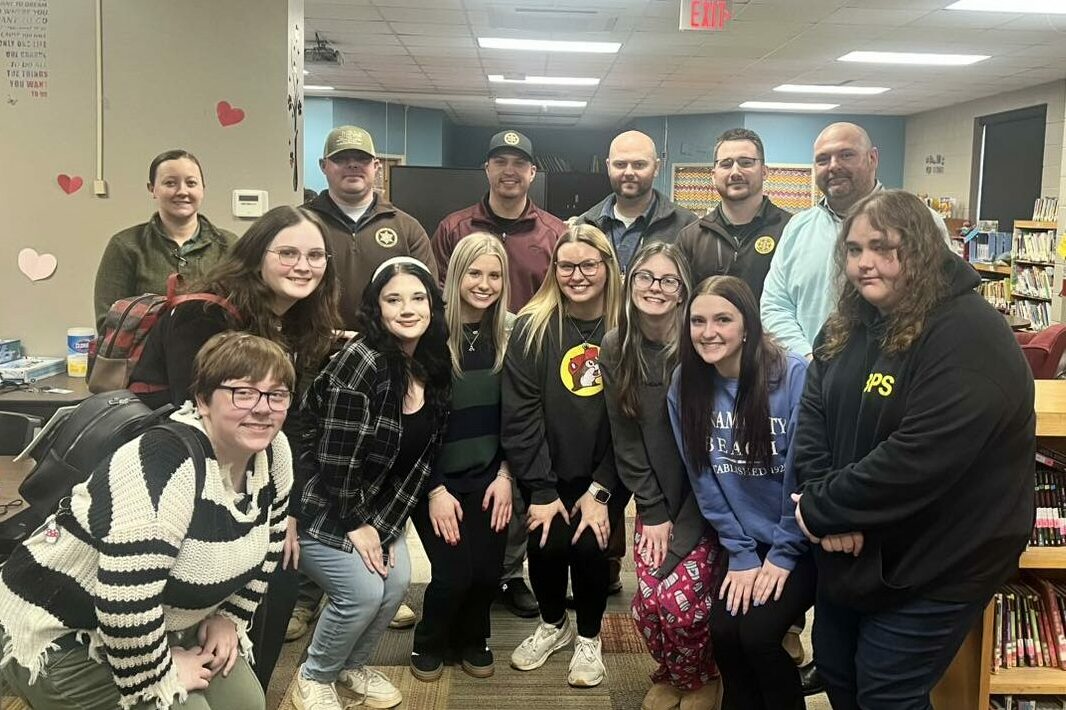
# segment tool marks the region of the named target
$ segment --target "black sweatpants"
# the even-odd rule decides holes
[[[572,516],[569,526],[559,515],[553,519],[546,545],[541,549],[540,542],[543,532],[540,528],[529,534],[527,549],[531,586],[539,604],[542,620],[546,623],[555,623],[561,620],[566,612],[566,595],[568,576],[572,587],[578,634],[587,638],[593,638],[599,634],[607,599],[608,577],[608,552],[600,549],[593,531],[586,529],[575,545],[570,544],[580,522],[580,514]],[[588,489],[592,481],[586,478],[573,481],[558,481],[556,489],[563,504],[569,512],[577,501]],[[608,505],[608,518],[612,529],[624,523],[625,489],[620,487],[612,495]],[[523,494],[529,506],[529,491],[523,489]]]
[[[413,650],[418,653],[430,653],[442,656],[458,653],[469,647],[483,648],[491,634],[490,607],[498,587],[507,539],[507,528],[498,533],[490,529],[492,506],[483,512],[481,506],[487,485],[471,493],[452,493],[460,503],[463,511],[463,519],[459,526],[460,542],[453,547],[435,534],[429,516],[428,495],[424,495],[412,512],[412,519],[431,564],[431,580],[424,594],[422,617],[414,631]]]
[[[282,569],[280,559],[268,582],[268,587],[259,606],[256,610],[249,634],[253,644],[254,660],[253,668],[265,693],[282,648],[288,623],[294,609],[299,591],[299,575],[296,569],[290,564],[288,569]]]
[[[718,598],[718,589],[714,594],[709,619],[716,660],[724,685],[723,710],[803,710],[804,701],[797,667],[782,646],[782,641],[790,626],[814,603],[816,584],[816,569],[811,554],[800,558],[786,580],[781,598],[758,607],[751,606],[745,615],[738,611],[735,616],[726,611],[726,601]],[[764,559],[769,547],[760,544],[757,549],[760,559]]]

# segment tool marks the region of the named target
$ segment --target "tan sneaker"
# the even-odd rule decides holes
[[[570,644],[574,637],[574,631],[568,615],[564,615],[563,625],[559,628],[551,624],[541,622],[532,635],[526,638],[513,652],[511,658],[511,664],[516,670],[527,671],[541,667],[552,653]]]
[[[315,615],[315,610],[300,606],[296,606],[288,623],[285,634],[285,641],[292,641],[300,638],[306,634]]]
[[[666,682],[659,682],[652,685],[642,702],[641,710],[678,710],[683,692]]]
[[[359,668],[343,670],[338,676],[338,684],[350,691],[356,696],[359,704],[370,708],[385,709],[394,707],[402,702],[402,694],[382,673],[369,667],[364,666]]]
[[[594,687],[600,684],[605,676],[605,669],[602,658],[600,637],[588,638],[578,635],[575,644],[574,653],[569,666],[568,683],[575,687]]]
[[[388,625],[390,629],[406,629],[414,626],[417,621],[417,616],[413,610],[406,604],[401,604],[393,618]]]
[[[683,693],[679,706],[680,710],[720,710],[723,694],[723,686],[720,677],[710,681],[697,690]]]
[[[333,683],[322,683],[307,679],[302,676],[302,664],[296,675],[296,681],[292,687],[290,698],[296,710],[344,710],[345,706],[341,704]]]

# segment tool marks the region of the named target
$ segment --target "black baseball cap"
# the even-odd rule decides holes
[[[531,163],[535,163],[533,152],[533,147],[530,139],[523,134],[513,130],[506,130],[498,133],[493,136],[490,142],[487,154],[487,158],[498,152],[505,150],[512,150],[524,155],[529,159]]]

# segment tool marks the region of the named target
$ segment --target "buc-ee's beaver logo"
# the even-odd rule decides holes
[[[573,394],[584,397],[593,396],[600,393],[603,389],[602,378],[599,366],[599,346],[581,344],[570,349],[563,355],[560,367],[560,377],[565,387]]]
[[[381,246],[385,248],[390,248],[395,246],[398,241],[398,236],[395,230],[385,227],[378,230],[375,234],[375,241]]]

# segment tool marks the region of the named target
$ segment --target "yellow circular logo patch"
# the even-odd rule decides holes
[[[503,138],[504,142],[510,145],[516,145],[520,142],[520,138],[518,134],[514,132],[507,132]]]
[[[398,235],[393,229],[386,227],[378,230],[375,234],[375,241],[381,246],[385,248],[390,248],[395,246],[398,241]]]
[[[563,385],[573,394],[584,397],[593,396],[603,391],[602,378],[598,362],[599,352],[599,346],[580,344],[568,350],[563,356],[560,366],[560,375]]]
[[[774,250],[776,243],[773,237],[768,235],[765,235],[758,238],[755,242],[754,248],[757,253],[764,255],[771,253]]]

